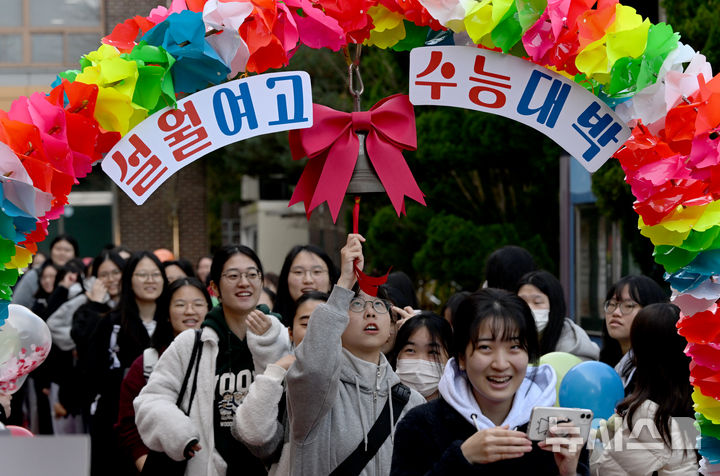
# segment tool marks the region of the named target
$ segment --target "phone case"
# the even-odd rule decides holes
[[[593,410],[577,408],[549,407],[535,407],[532,412],[530,421],[528,425],[528,438],[533,441],[541,441],[546,439],[549,428],[559,423],[570,423],[579,429],[579,434],[571,435],[567,435],[570,437],[576,436],[581,438],[584,443],[587,439],[593,418]]]

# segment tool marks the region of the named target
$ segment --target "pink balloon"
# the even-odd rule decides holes
[[[27,429],[23,427],[13,425],[9,425],[5,427],[10,431],[11,436],[16,437],[32,437],[34,436],[32,432]]]
[[[51,334],[44,321],[25,307],[15,304],[10,304],[8,310],[10,315],[0,329],[0,393],[13,393],[24,383],[24,377],[41,364],[47,356],[51,347]]]

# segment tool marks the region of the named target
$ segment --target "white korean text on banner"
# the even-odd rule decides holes
[[[137,205],[143,204],[152,193],[170,177],[179,170],[212,151],[229,144],[259,135],[313,126],[310,77],[305,71],[294,71],[258,75],[229,82],[203,90],[178,101],[176,108],[166,108],[157,112],[135,127],[114,146],[102,161],[102,169]]]
[[[631,131],[612,109],[589,91],[565,77],[520,58],[474,47],[452,46],[414,48],[410,55],[410,100],[415,105],[428,105],[449,106],[481,111],[503,116],[530,126],[552,139],[574,157],[590,172],[594,172],[618,150],[631,135]]]

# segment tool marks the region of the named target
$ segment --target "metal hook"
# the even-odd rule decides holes
[[[359,65],[351,64],[348,68],[348,77],[349,91],[354,101],[354,111],[360,111],[360,97],[364,90],[364,86],[360,72]]]
[[[360,58],[362,51],[362,44],[354,44],[355,48],[354,55],[351,54],[350,49],[352,45],[348,45],[345,50],[345,54],[348,67],[348,87],[350,94],[353,98],[354,102],[354,111],[360,111],[360,97],[364,90],[364,86],[360,71]]]

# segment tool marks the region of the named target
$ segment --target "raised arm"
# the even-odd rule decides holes
[[[296,361],[289,370],[287,376],[289,414],[292,421],[293,438],[297,441],[304,441],[317,421],[327,413],[335,401],[340,384],[339,378],[342,362],[342,342],[341,337],[349,321],[348,311],[350,302],[354,295],[351,289],[355,282],[353,263],[357,260],[359,267],[363,266],[362,245],[363,239],[361,235],[350,234],[345,245],[341,251],[341,275],[327,302],[318,306],[311,315],[305,336],[301,344],[295,349]]]

